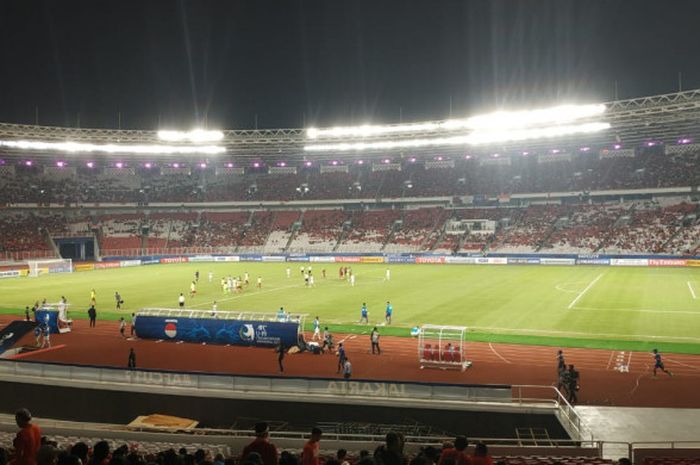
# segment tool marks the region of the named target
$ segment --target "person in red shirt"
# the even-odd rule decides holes
[[[17,434],[13,442],[15,453],[13,465],[36,465],[36,454],[41,445],[41,431],[39,427],[31,423],[32,415],[26,408],[20,408],[15,415],[16,422],[20,430]]]
[[[454,447],[444,449],[441,454],[439,459],[437,465],[442,465],[447,461],[455,464],[456,465],[472,465],[470,458],[465,452],[465,451],[468,446],[468,439],[464,436],[456,436],[454,443]]]
[[[484,443],[478,442],[475,446],[474,453],[471,459],[471,465],[493,465],[493,460],[488,454],[488,448]]]
[[[261,422],[255,425],[255,439],[243,449],[241,456],[241,462],[245,461],[248,456],[251,452],[257,452],[262,458],[263,465],[277,465],[279,456],[276,446],[269,442],[269,428],[267,423]]]
[[[311,437],[306,443],[303,448],[302,457],[302,465],[320,465],[319,455],[320,451],[320,440],[322,435],[322,431],[318,428],[314,427],[311,432]]]

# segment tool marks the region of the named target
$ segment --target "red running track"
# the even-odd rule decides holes
[[[52,344],[61,348],[23,356],[22,360],[118,367],[125,367],[130,347],[136,350],[138,367],[179,371],[263,375],[279,375],[276,355],[272,349],[165,342],[121,338],[117,322],[98,321],[96,328],[89,328],[86,320],[75,321],[73,333],[52,336]],[[515,384],[552,385],[556,383],[556,347],[470,342],[466,344],[466,352],[474,365],[463,373],[455,370],[419,369],[417,341],[409,338],[381,337],[382,355],[371,355],[368,335],[336,335],[336,340],[345,338],[346,351],[353,365],[353,377],[361,379],[480,384]],[[568,348],[564,350],[567,363],[573,363],[581,374],[579,404],[660,407],[700,407],[696,394],[700,376],[700,356],[664,353],[665,366],[674,373],[673,378],[660,372],[657,379],[652,377],[653,358],[650,353]],[[332,354],[318,355],[305,353],[287,355],[284,376],[321,377],[341,377],[336,374],[337,358]],[[31,346],[34,342],[33,335],[27,335],[20,343]],[[4,325],[13,319],[9,316],[0,316],[0,325]]]

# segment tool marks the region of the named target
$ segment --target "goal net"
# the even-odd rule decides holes
[[[50,259],[46,260],[27,260],[26,262],[29,268],[29,277],[37,277],[45,274],[58,273],[71,273],[73,270],[71,259]]]
[[[425,368],[460,369],[463,371],[471,365],[471,362],[466,360],[466,353],[465,349],[466,335],[467,327],[455,326],[433,325],[427,324],[420,327],[418,338],[419,361],[421,369]]]

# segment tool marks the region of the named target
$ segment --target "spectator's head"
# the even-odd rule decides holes
[[[186,448],[183,447],[179,449],[178,454],[181,455],[187,455],[187,453],[188,453]]]
[[[651,351],[655,354],[659,353],[657,352],[659,351],[655,348]]]
[[[465,450],[468,446],[468,441],[466,437],[467,436],[459,435],[461,436],[456,436],[454,444],[454,448],[460,451],[461,451]]]
[[[203,463],[206,459],[207,454],[206,453],[203,449],[198,449],[195,451],[194,458],[195,462],[199,465]]]
[[[311,429],[311,441],[315,442],[320,441],[322,434],[321,428],[315,427]]]
[[[632,465],[632,462],[627,458],[620,458],[618,461],[618,465]],[[655,351],[657,350],[655,349],[654,349]]]
[[[296,456],[292,454],[288,451],[282,451],[280,455],[279,464],[280,465],[297,465],[300,463],[299,462]]]
[[[37,450],[36,461],[37,465],[57,465],[58,456],[56,448],[50,445],[43,445]]]
[[[569,366],[569,371],[573,371],[574,370],[574,366],[575,365],[571,364]]]
[[[433,446],[427,446],[423,448],[422,447],[421,453],[428,459],[430,463],[437,463],[441,454],[440,450]]]
[[[94,445],[93,450],[93,458],[96,463],[100,463],[108,457],[110,452],[110,447],[108,441],[99,441]]]
[[[340,461],[344,461],[347,455],[347,450],[342,448],[338,450],[336,456],[339,462]]]
[[[214,458],[214,463],[219,464],[223,464],[224,462],[224,458],[223,454],[219,453],[217,453]]]
[[[474,452],[474,456],[477,456],[484,457],[488,455],[488,450],[487,446],[483,443],[482,442],[478,442],[475,446]]]
[[[258,437],[264,438],[269,436],[269,427],[267,423],[265,422],[258,422],[260,423],[256,423],[254,428],[255,434]]]
[[[400,452],[403,450],[404,442],[404,438],[402,434],[394,432],[390,432],[386,434],[385,439],[386,446],[388,450],[392,450]]]
[[[243,463],[247,464],[256,465],[262,465],[263,461],[262,460],[262,456],[257,452],[250,452]]]
[[[88,455],[88,451],[89,449],[86,443],[82,442],[76,442],[70,450],[70,454],[76,456],[85,464],[87,463]]]
[[[31,412],[25,408],[21,408],[15,412],[15,419],[17,424],[21,429],[27,425],[31,422],[32,417]]]
[[[454,445],[452,442],[448,441],[444,441],[442,445],[442,450],[449,449],[454,447]]]

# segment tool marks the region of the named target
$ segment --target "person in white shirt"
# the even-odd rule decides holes
[[[185,302],[185,298],[183,294],[184,293],[180,293],[180,295],[178,299],[179,307],[182,308],[184,307]]]
[[[390,281],[391,277],[391,272],[389,268],[387,268],[385,274],[385,279],[386,281]]]
[[[350,378],[352,374],[352,366],[349,360],[350,359],[346,359],[343,366],[343,377],[346,379],[350,379]]]
[[[210,284],[211,282],[212,284],[213,280],[214,275],[212,271],[209,271],[208,274],[208,280]]]
[[[350,284],[353,288],[355,285],[355,276],[354,274],[350,274]]]
[[[291,275],[291,270],[288,266],[286,269],[286,277],[289,279]]]

